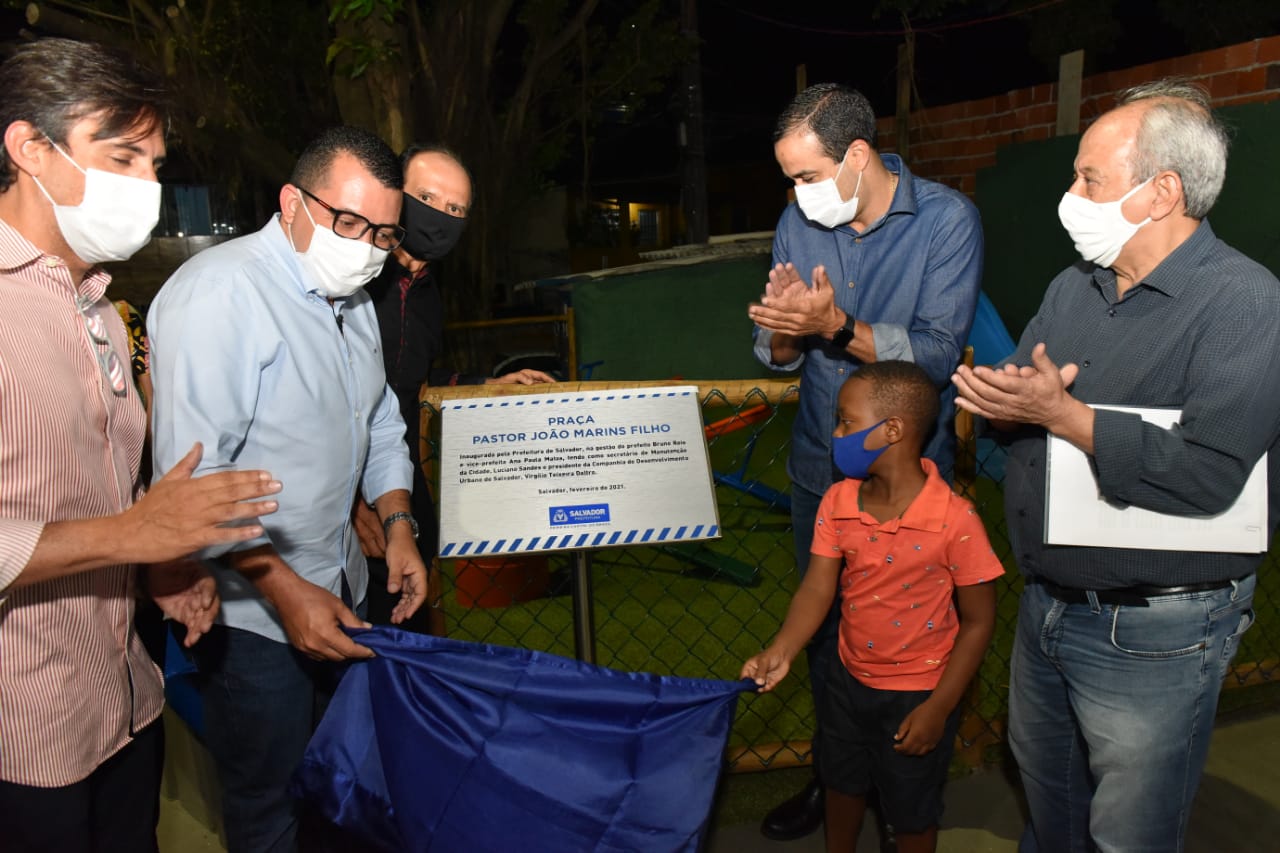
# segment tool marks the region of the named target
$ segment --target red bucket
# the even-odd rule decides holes
[[[455,568],[456,576],[455,587],[458,604],[465,607],[502,607],[543,597],[547,594],[550,583],[548,561],[545,556],[526,557],[495,557],[457,560]]]

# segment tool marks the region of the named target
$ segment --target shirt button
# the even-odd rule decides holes
[[[355,420],[358,421],[361,419],[361,413],[358,411],[356,411],[354,417]]]
[[[1086,368],[1087,368],[1091,365],[1091,361],[1087,359],[1083,361],[1082,366]]]
[[[855,286],[855,282],[851,281],[849,281],[847,285],[850,289],[854,288]]]
[[[838,374],[842,375],[846,372],[844,368],[838,368],[837,373],[838,371]]]
[[[1108,310],[1108,316],[1111,317],[1115,317],[1116,315],[1116,309],[1112,308]]]

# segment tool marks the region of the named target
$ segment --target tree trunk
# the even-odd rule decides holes
[[[682,70],[684,105],[684,118],[681,125],[682,135],[682,202],[686,224],[686,242],[693,244],[705,244],[709,236],[706,164],[703,125],[703,107],[700,62],[697,45],[699,39],[696,0],[682,0],[682,32],[692,45],[692,51]]]

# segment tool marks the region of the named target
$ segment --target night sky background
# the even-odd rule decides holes
[[[1000,0],[934,3],[942,12],[916,22],[915,109],[980,98],[1056,79],[1059,54],[1084,48],[1086,76],[1280,33],[1280,2],[1257,0],[1214,2],[1183,0],[1052,0],[1017,4]],[[904,39],[902,19],[894,10],[878,14],[875,2],[838,4],[798,0],[697,0],[708,168],[714,170],[719,166],[772,160],[771,136],[774,119],[796,91],[796,65],[805,64],[808,84],[835,81],[854,86],[866,94],[880,117],[895,112],[897,50]],[[679,117],[676,105],[654,104],[621,127],[600,129],[597,168],[605,172],[626,171],[669,176],[676,168],[675,127]],[[637,152],[644,152],[644,163],[636,162]]]
[[[796,91],[796,66],[805,64],[807,83],[839,81],[864,91],[880,117],[895,113],[897,52],[909,28],[915,38],[913,110],[984,97],[1055,80],[1060,54],[1084,48],[1086,76],[1280,33],[1280,0],[876,0],[841,4],[811,0],[691,0],[696,4],[707,174],[711,192],[758,192],[773,212],[784,198],[787,184],[774,165],[771,138],[774,119]],[[677,202],[681,184],[681,152],[677,133],[685,114],[678,66],[661,93],[593,105],[595,120],[584,152],[580,134],[571,132],[546,182],[572,187],[591,185],[596,196],[626,193],[630,199]],[[499,42],[495,64],[515,80],[523,70],[524,49],[519,28],[510,24]],[[166,170],[166,180],[218,184],[223,178],[187,164],[179,142]],[[592,20],[610,32],[636,8],[632,0],[601,0]],[[14,37],[24,25],[24,3],[2,2],[0,24]],[[660,0],[667,21],[679,22],[683,0]],[[322,125],[338,118],[303,104],[302,116]],[[46,6],[81,10],[77,3],[46,1]],[[736,226],[756,229],[760,215]]]

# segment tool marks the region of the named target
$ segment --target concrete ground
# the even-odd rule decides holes
[[[1272,715],[1220,722],[1216,730],[1190,824],[1187,853],[1229,853],[1280,850],[1280,715]],[[1014,853],[1023,824],[1018,781],[999,770],[987,770],[950,783],[945,793],[946,809],[937,847],[940,853]],[[705,849],[706,853],[823,853],[822,832],[794,842],[774,842],[762,837],[755,823],[749,825],[722,827],[714,832]],[[874,827],[867,821],[855,853],[879,853],[880,848]]]
[[[1191,821],[1187,853],[1229,853],[1280,850],[1280,713],[1225,721],[1217,727]],[[162,853],[218,853],[225,850],[218,828],[216,785],[207,753],[181,728],[185,725],[170,711],[165,710],[169,733],[159,838]],[[950,783],[946,793],[947,808],[938,844],[940,853],[1014,853],[1023,824],[1017,780],[998,770],[987,770]],[[703,853],[823,853],[822,832],[794,842],[772,842],[760,836],[757,823],[714,829]],[[878,853],[880,844],[869,820],[855,853]]]

